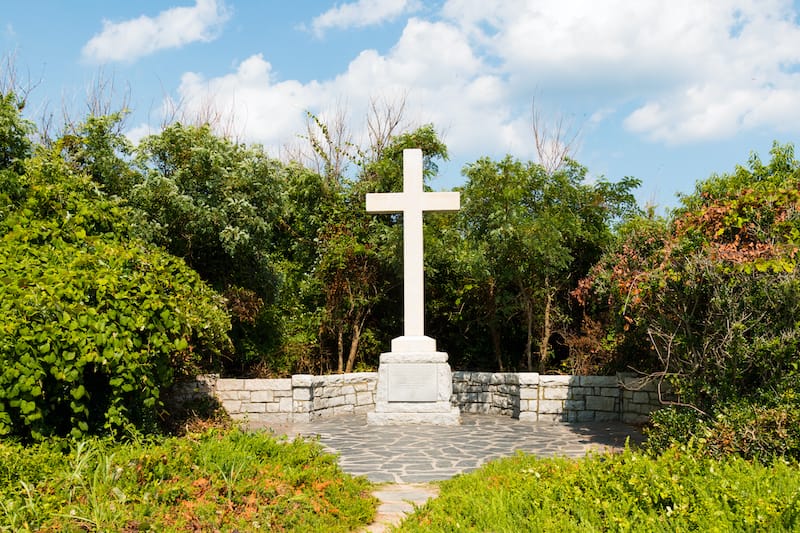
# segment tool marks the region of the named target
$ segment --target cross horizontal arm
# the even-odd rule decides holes
[[[456,211],[460,209],[460,192],[429,192],[422,195],[423,202],[422,207],[422,211]]]
[[[404,210],[403,205],[404,193],[368,193],[366,196],[366,208],[367,212],[382,214],[402,212]]]
[[[376,213],[394,213],[403,212],[409,208],[408,203],[408,197],[406,193],[368,193],[366,196],[366,208],[367,212]],[[421,195],[422,205],[419,206],[421,211],[456,211],[460,209],[460,193],[456,192],[428,192]]]

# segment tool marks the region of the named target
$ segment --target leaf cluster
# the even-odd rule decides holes
[[[610,333],[618,338],[618,343],[640,352],[638,363],[656,379],[669,381],[680,396],[680,403],[692,405],[707,424],[730,408],[737,413],[732,419],[743,420],[744,413],[750,413],[747,423],[737,422],[734,441],[741,438],[751,424],[757,427],[763,416],[752,409],[731,407],[738,402],[756,406],[797,378],[800,334],[796,318],[800,312],[800,281],[796,265],[800,227],[800,165],[793,155],[793,147],[774,145],[768,165],[756,157],[730,175],[719,175],[698,184],[695,194],[682,198],[683,206],[665,220],[641,218],[622,226],[617,244],[596,265],[574,294],[596,313],[608,312]],[[678,425],[662,424],[668,433]]]
[[[280,284],[274,261],[276,227],[283,208],[278,185],[284,181],[287,170],[258,147],[248,147],[215,135],[208,126],[187,126],[176,122],[157,134],[144,138],[135,149],[133,163],[129,164],[135,176],[125,196],[129,204],[142,214],[143,222],[136,227],[141,236],[181,258],[207,282],[226,297],[233,328],[231,334],[237,356],[225,365],[237,373],[275,348],[279,341],[275,304]]]
[[[551,172],[538,163],[520,161],[508,156],[500,161],[483,158],[465,168],[466,183],[462,190],[462,205],[457,224],[463,244],[457,245],[457,236],[451,234],[461,270],[461,286],[456,289],[458,300],[476,311],[471,319],[493,343],[492,349],[501,371],[505,365],[520,367],[520,359],[532,370],[532,356],[536,351],[540,371],[557,365],[552,352],[551,339],[555,334],[565,340],[573,317],[569,294],[577,280],[583,277],[611,238],[613,225],[620,219],[637,210],[632,191],[640,183],[631,177],[616,183],[601,180],[587,184],[587,169],[568,159],[560,168]],[[523,357],[509,357],[509,351]]]

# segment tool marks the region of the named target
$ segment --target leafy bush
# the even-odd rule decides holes
[[[653,453],[657,453],[668,448],[672,445],[686,443],[700,438],[705,434],[706,428],[699,413],[687,407],[677,406],[669,406],[652,412],[649,423],[643,430],[647,438],[644,444],[645,448]]]
[[[671,447],[658,457],[628,450],[618,455],[594,455],[581,460],[543,459],[522,455],[488,464],[478,471],[443,482],[439,497],[430,501],[402,524],[400,531],[492,531],[497,532],[538,531],[634,531],[796,531],[800,526],[800,471],[797,466],[780,461],[767,465],[751,462],[735,457],[720,461],[699,455],[684,447]]]
[[[754,408],[778,389],[797,394],[800,338],[800,272],[796,260],[800,245],[800,163],[794,157],[793,146],[773,146],[769,164],[752,157],[747,168],[739,167],[730,175],[715,176],[698,184],[694,194],[683,198],[683,207],[675,212],[667,225],[654,225],[638,220],[582,283],[578,294],[584,302],[607,302],[615,319],[612,333],[627,340],[619,345],[649,346],[650,364],[645,369],[660,379],[666,376],[683,403],[696,407],[699,416],[715,422],[698,421],[736,444],[730,449],[741,449],[749,457],[780,449],[799,457],[800,451],[774,445],[783,438],[779,418],[792,416],[793,407],[772,404],[775,410],[768,412]],[[651,437],[662,427],[668,432],[658,439],[671,440],[675,426],[665,418],[654,427]],[[770,436],[759,437],[760,445],[745,433],[756,427],[761,431],[778,431]],[[663,231],[646,231],[661,226]]]
[[[88,178],[73,174],[57,155],[45,154],[26,162],[26,173],[19,178],[23,191],[12,212],[0,222],[0,406],[0,434],[39,438],[50,434],[79,436],[92,433],[156,428],[160,390],[171,382],[176,373],[190,373],[213,365],[228,348],[227,330],[231,327],[219,296],[209,289],[182,261],[130,236],[125,220],[126,212],[99,192]]]
[[[0,441],[0,531],[332,531],[351,531],[369,522],[375,514],[375,501],[368,493],[369,483],[363,478],[353,478],[341,472],[333,456],[322,453],[320,445],[300,440],[281,441],[266,433],[247,433],[237,430],[213,430],[188,437],[119,444],[104,439],[74,442],[62,453],[64,442],[56,440],[29,447]]]
[[[794,389],[781,392],[761,396],[755,400],[743,400],[728,403],[718,408],[714,417],[702,417],[694,410],[678,407],[669,407],[653,413],[650,427],[646,428],[648,449],[655,453],[672,445],[693,441],[699,451],[713,457],[722,457],[731,453],[746,458],[768,462],[778,457],[800,459],[800,402]]]
[[[773,405],[755,405],[751,403],[735,403],[727,405],[715,416],[705,436],[705,445],[713,454],[720,455],[734,453],[750,458],[769,460],[776,456],[800,459],[800,404],[796,401],[783,401]]]
[[[64,134],[59,141],[62,156],[77,172],[90,176],[92,180],[101,185],[105,193],[112,196],[126,197],[137,176],[128,161],[133,151],[133,147],[130,141],[122,132],[125,112],[119,112],[103,116],[90,116],[81,124],[68,126],[72,131]]]
[[[0,95],[0,175],[6,172],[21,173],[22,163],[30,154],[33,145],[27,135],[33,131],[33,125],[28,121],[21,119],[20,112],[24,105],[15,94],[9,92]]]

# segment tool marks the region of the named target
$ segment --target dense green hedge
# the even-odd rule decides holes
[[[43,154],[25,163],[25,174],[5,178],[0,187],[14,194],[5,194],[7,214],[0,221],[0,434],[38,438],[50,434],[81,436],[88,433],[128,431],[134,428],[154,429],[157,420],[160,390],[170,383],[176,373],[190,373],[212,364],[228,349],[227,331],[231,325],[218,295],[209,289],[183,261],[130,236],[126,221],[127,212],[105,197],[87,177],[72,173],[57,155]]]

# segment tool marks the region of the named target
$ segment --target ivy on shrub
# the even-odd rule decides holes
[[[223,309],[223,299],[211,289],[180,259],[133,237],[125,221],[128,212],[97,190],[88,177],[74,174],[54,151],[26,161],[26,172],[20,177],[23,193],[9,215],[0,220],[0,434],[37,439],[47,435],[69,435],[76,437],[93,433],[119,433],[138,429],[151,430],[156,427],[160,393],[177,375],[211,367],[229,350],[230,319]]]

